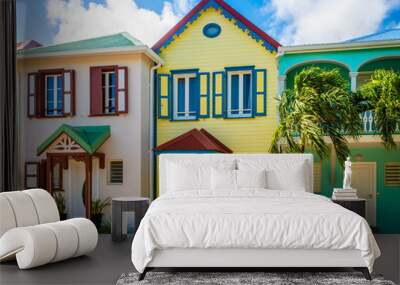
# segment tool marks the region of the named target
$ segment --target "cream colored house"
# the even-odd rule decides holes
[[[19,51],[17,69],[18,90],[21,109],[20,116],[20,133],[23,143],[21,151],[22,163],[25,167],[21,170],[26,188],[35,187],[43,187],[52,192],[61,191],[64,195],[68,217],[85,215],[84,200],[109,197],[124,196],[149,196],[150,170],[149,154],[151,129],[150,125],[151,113],[150,82],[154,68],[162,60],[151,49],[125,32],[108,36]],[[86,216],[90,215],[90,205],[86,210]]]

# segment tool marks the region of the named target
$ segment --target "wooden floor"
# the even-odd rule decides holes
[[[121,274],[125,272],[133,272],[134,268],[131,262],[130,255],[130,250],[132,238],[120,243],[115,243],[111,241],[110,235],[100,235],[97,249],[89,255],[73,259],[28,270],[19,270],[15,262],[4,263],[0,265],[0,285],[19,284],[115,284]],[[375,272],[384,275],[386,279],[392,280],[396,283],[400,283],[400,235],[377,235],[376,238],[382,252],[382,256],[375,262]]]

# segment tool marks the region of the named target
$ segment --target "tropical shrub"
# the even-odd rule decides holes
[[[376,70],[373,74],[370,81],[361,87],[359,91],[358,90],[359,107],[361,111],[369,110],[374,112],[374,116],[375,128],[380,135],[384,146],[388,149],[391,149],[396,147],[393,137],[393,134],[398,130],[400,122],[400,73],[397,73],[391,70]]]
[[[361,132],[361,121],[357,107],[352,96],[349,91],[348,83],[341,75],[338,69],[329,70],[325,70],[318,67],[311,67],[303,70],[296,75],[293,90],[285,90],[280,98],[278,98],[278,107],[280,118],[280,122],[277,129],[274,133],[269,152],[282,152],[281,145],[285,145],[285,152],[304,152],[306,147],[309,147],[317,153],[322,159],[329,155],[329,148],[327,142],[323,137],[329,137],[336,152],[338,158],[341,162],[345,161],[350,152],[345,135],[349,135],[357,139]]]

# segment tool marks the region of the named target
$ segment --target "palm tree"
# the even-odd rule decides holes
[[[341,75],[338,69],[329,70],[325,70],[318,67],[311,67],[301,71],[300,73],[296,75],[293,90],[285,90],[279,100],[279,106],[280,122],[276,131],[275,130],[269,152],[281,152],[283,144],[286,152],[304,152],[307,146],[314,150],[322,159],[329,155],[329,148],[327,143],[324,138],[325,136],[329,137],[336,152],[339,161],[344,162],[350,151],[347,143],[346,134],[357,139],[361,132],[361,119],[359,115],[359,110],[354,97],[350,94],[348,83]]]
[[[386,149],[392,149],[396,147],[393,137],[393,135],[398,130],[400,123],[400,73],[397,73],[392,70],[376,70],[373,74],[370,81],[361,87],[357,94],[359,103],[358,103],[360,111],[374,111],[374,116],[375,128],[380,135],[383,143]]]

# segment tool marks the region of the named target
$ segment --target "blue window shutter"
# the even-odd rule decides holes
[[[203,72],[199,73],[199,94],[200,98],[199,107],[199,111],[198,116],[201,118],[209,118],[210,116],[210,73],[208,72]]]
[[[224,71],[220,71],[218,72],[213,72],[213,104],[213,116],[214,118],[218,118],[225,117],[226,115],[226,78],[225,73]]]
[[[157,106],[157,110],[158,118],[161,119],[171,119],[172,115],[172,111],[171,86],[171,78],[170,74],[158,74],[157,81],[157,99],[158,103]]]
[[[255,69],[253,75],[254,73],[253,87],[254,85],[253,91],[254,89],[254,112],[255,116],[266,116],[267,100],[267,73],[266,69]]]

